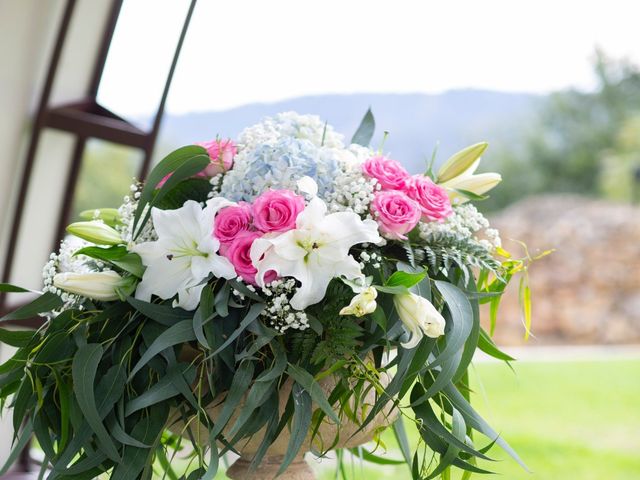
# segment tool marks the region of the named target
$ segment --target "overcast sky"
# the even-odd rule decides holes
[[[170,94],[168,110],[173,113],[227,109],[251,102],[270,102],[298,96],[327,93],[378,92],[435,92],[464,87],[540,93],[573,86],[587,88],[594,86],[590,64],[596,44],[613,57],[627,57],[640,63],[640,3],[633,0],[576,1],[542,0],[534,1],[492,0],[444,1],[422,0],[313,0],[199,0]],[[115,110],[129,115],[145,115],[155,110],[188,0],[127,0],[123,10],[100,93],[101,100]]]

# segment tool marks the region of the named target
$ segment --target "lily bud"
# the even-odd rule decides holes
[[[81,274],[69,272],[59,273],[54,276],[53,281],[54,286],[70,293],[80,295],[92,299],[100,301],[110,301],[117,300],[119,296],[116,289],[128,286],[130,282],[113,271],[104,271],[102,272],[94,272]]]
[[[367,314],[373,313],[377,307],[376,299],[377,295],[377,290],[373,287],[369,287],[353,297],[349,305],[341,309],[339,313],[341,315],[353,315],[357,317],[361,317]]]
[[[464,176],[455,178],[441,185],[448,190],[449,197],[452,202],[463,203],[468,200],[463,193],[456,192],[456,190],[469,192],[473,194],[481,196],[493,188],[502,181],[501,175],[497,173],[483,173],[464,177]]]
[[[443,183],[455,178],[463,174],[470,175],[477,167],[480,157],[489,145],[485,142],[481,142],[467,147],[451,156],[441,167],[438,172],[437,179],[437,183]]]
[[[100,221],[94,220],[95,221],[77,222],[72,224],[67,227],[67,232],[82,239],[98,245],[118,245],[124,243],[119,232],[113,228]]]
[[[436,338],[444,334],[445,324],[445,320],[438,310],[427,299],[412,293],[407,294],[400,294],[394,295],[393,301],[397,312],[404,325],[411,333],[411,337],[408,342],[402,344],[403,347],[408,349],[413,348],[420,342],[424,335],[432,338]]]

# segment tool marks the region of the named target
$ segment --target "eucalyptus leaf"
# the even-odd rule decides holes
[[[195,335],[191,320],[184,320],[177,323],[159,335],[144,353],[129,374],[129,381],[144,366],[155,356],[168,348],[190,341],[195,340]]]
[[[35,299],[31,302],[0,318],[0,322],[11,320],[21,320],[33,318],[39,314],[51,311],[61,307],[63,303],[60,297],[50,292],[46,292]]]
[[[335,424],[340,424],[340,420],[336,413],[328,402],[324,393],[318,382],[305,370],[297,366],[289,364],[287,372],[303,389],[307,391],[313,400],[328,417],[332,419]]]
[[[0,342],[14,347],[24,347],[28,345],[30,341],[34,338],[35,331],[19,330],[9,330],[0,328]]]
[[[449,329],[445,334],[446,342],[446,346],[433,362],[430,363],[430,368],[440,365],[446,360],[456,354],[464,345],[472,330],[474,321],[472,308],[465,294],[457,287],[447,282],[441,281],[435,281],[435,286],[443,297],[450,313],[450,318]]]
[[[370,108],[369,108],[365,114],[358,128],[352,138],[351,141],[352,144],[357,144],[365,147],[369,146],[375,130],[375,121],[374,117]]]
[[[291,426],[291,434],[285,455],[277,474],[278,476],[285,471],[299,452],[307,436],[312,418],[312,405],[311,398],[308,389],[294,382],[291,394],[293,399],[294,411]]]
[[[105,454],[114,461],[119,461],[120,457],[119,453],[110,435],[106,429],[103,423],[97,407],[94,387],[98,366],[104,352],[102,346],[98,344],[87,344],[79,349],[74,358],[72,367],[74,392],[81,410],[90,426],[95,433]]]
[[[25,293],[34,292],[31,290],[27,289],[12,284],[6,283],[0,283],[0,292],[3,293]]]

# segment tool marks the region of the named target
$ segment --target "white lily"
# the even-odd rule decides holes
[[[437,175],[437,180],[439,184],[446,182],[462,175],[472,169],[471,174],[476,169],[480,161],[480,157],[488,147],[488,143],[482,142],[467,147],[451,156],[440,168]]]
[[[467,191],[477,195],[483,195],[501,182],[502,178],[500,174],[496,173],[489,173],[475,174],[481,160],[479,157],[461,173],[455,177],[444,182],[438,182],[441,186],[447,189],[447,192],[452,203],[464,203],[469,200],[465,195],[457,191]]]
[[[413,348],[420,342],[424,335],[432,338],[436,338],[444,334],[445,324],[445,320],[438,310],[427,299],[412,293],[407,294],[400,294],[394,295],[393,301],[399,316],[404,325],[410,332],[411,336],[408,342],[402,344],[403,347],[408,349]]]
[[[359,317],[372,313],[376,310],[377,306],[376,297],[377,299],[377,290],[373,287],[370,286],[365,289],[353,297],[349,305],[342,308],[339,313],[341,315],[352,315]]]
[[[230,279],[236,276],[234,268],[229,260],[217,254],[221,243],[212,235],[215,215],[219,209],[234,204],[222,198],[213,198],[207,202],[206,208],[202,208],[199,203],[189,200],[181,208],[173,210],[161,210],[154,207],[151,212],[154,228],[158,236],[158,241],[139,243],[131,250],[141,256],[143,264],[147,267],[142,279],[136,290],[136,298],[150,302],[152,294],[166,300],[178,294],[178,301],[174,300],[173,305],[189,310],[196,309],[204,285],[203,281],[211,274],[223,278]]]
[[[327,206],[317,195],[317,185],[311,178],[305,177],[298,182],[299,189],[313,197],[303,212],[298,215],[295,229],[279,234],[271,235],[255,240],[251,250],[251,258],[257,269],[256,279],[260,286],[264,286],[264,277],[267,272],[274,271],[280,276],[297,278],[301,284],[289,303],[294,309],[301,310],[322,300],[329,283],[333,278],[342,276],[348,279],[363,277],[359,264],[348,252],[352,246],[361,243],[377,243],[381,241],[376,222],[370,219],[362,220],[357,214],[350,212],[338,212],[327,215]]]

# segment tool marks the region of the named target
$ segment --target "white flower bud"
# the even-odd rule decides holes
[[[438,183],[446,182],[464,174],[471,175],[478,165],[480,157],[489,145],[485,142],[481,142],[467,147],[451,156],[442,166],[439,170],[437,175]]]
[[[425,334],[432,338],[436,338],[444,334],[445,325],[446,323],[444,318],[428,300],[416,294],[410,293],[408,294],[400,294],[394,295],[394,305],[402,322],[411,334],[410,341],[401,345],[408,349],[416,347]]]
[[[100,221],[88,221],[84,222],[77,222],[72,224],[67,227],[67,232],[82,239],[98,245],[118,245],[124,243],[118,231],[111,227]]]
[[[67,292],[83,296],[92,299],[100,301],[110,301],[119,299],[116,289],[128,285],[129,282],[113,271],[105,271],[80,274],[70,272],[60,273],[56,274],[53,279],[54,286]]]
[[[377,296],[377,290],[373,287],[368,287],[360,293],[353,297],[349,305],[341,309],[339,313],[341,315],[353,315],[357,317],[361,317],[367,314],[373,313],[377,309],[377,304],[375,300]]]

